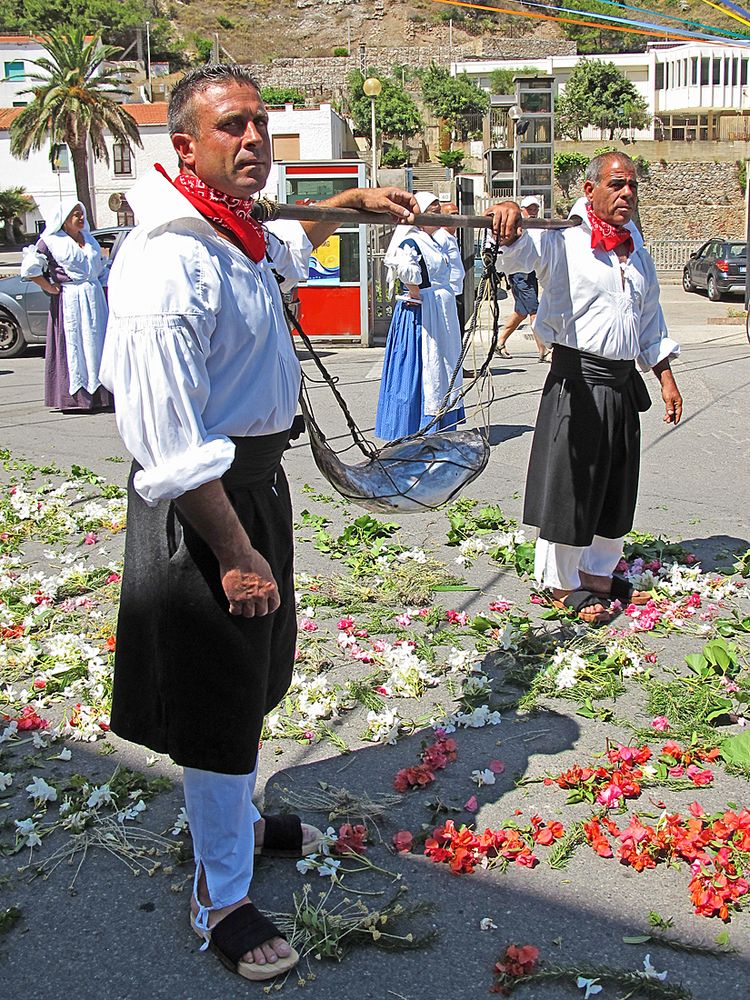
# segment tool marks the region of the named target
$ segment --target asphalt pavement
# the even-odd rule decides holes
[[[440,932],[432,947],[387,956],[372,949],[354,951],[343,963],[316,964],[317,978],[303,990],[318,999],[418,1000],[448,995],[458,1000],[486,996],[499,946],[512,940],[542,944],[546,957],[633,965],[643,957],[621,939],[641,930],[648,909],[685,913],[686,874],[663,870],[641,875],[612,866],[593,875],[578,856],[568,870],[457,878],[417,855],[400,860],[410,899],[427,899],[436,909],[425,925]],[[65,870],[22,890],[29,917],[0,948],[0,994],[9,998],[72,993],[81,998],[213,1000],[260,995],[260,987],[229,976],[215,960],[199,953],[187,926],[187,893],[170,892],[165,877],[136,879],[112,857],[92,854],[81,870],[76,894],[68,894]],[[711,326],[708,321],[740,303],[715,303],[665,284],[663,301],[670,332],[683,346],[674,371],[684,397],[684,418],[678,429],[664,425],[655,379],[649,380],[654,405],[643,417],[643,463],[636,527],[687,542],[711,566],[730,550],[749,543],[750,437],[747,402],[750,385],[750,350],[742,326]],[[123,485],[128,467],[113,415],[74,416],[48,411],[43,406],[43,355],[37,348],[22,358],[0,363],[0,446],[37,464],[84,465]],[[507,513],[519,518],[525,471],[541,386],[547,373],[521,329],[507,344],[514,357],[493,362],[489,426],[492,454],[488,468],[468,490],[470,496],[500,504]],[[281,783],[303,789],[324,781],[362,791],[389,791],[393,771],[420,752],[418,735],[392,748],[363,748],[343,759],[325,743],[283,754],[284,778],[274,777],[273,755],[264,760],[261,784],[272,801]],[[509,775],[544,770],[547,755],[590,747],[587,720],[551,713],[536,720],[505,719],[500,731],[467,733],[461,751],[486,761],[501,739]],[[746,912],[733,921],[729,936],[741,954],[714,959],[660,949],[657,964],[687,984],[696,1000],[743,1000],[749,994],[750,917]],[[373,428],[383,350],[321,348],[321,355],[363,430]],[[255,891],[265,905],[285,906],[303,881],[287,862],[259,864]],[[303,485],[332,493],[315,468],[305,437],[288,452],[286,466],[297,512],[309,502]],[[445,515],[433,512],[403,516],[403,534],[417,546],[445,536]],[[340,413],[327,387],[315,384],[310,390],[318,420],[334,442],[347,440]],[[489,595],[501,590],[527,602],[529,589],[511,574],[485,570],[478,582]],[[174,818],[182,801],[178,787],[149,805],[149,826],[163,830]],[[583,995],[571,985],[532,986],[518,993],[523,1000],[560,1000]],[[520,793],[508,780],[487,818],[498,820]],[[717,798],[748,802],[747,785],[737,779],[717,792]],[[144,769],[144,752],[116,741],[118,759]],[[75,751],[89,755],[93,769],[111,770],[111,761],[85,745]],[[298,549],[298,569],[311,569],[315,557],[309,545]],[[710,944],[721,925],[701,921],[702,942]],[[479,931],[479,920],[490,915],[500,930]],[[177,770],[161,760],[155,770],[177,779]],[[284,990],[298,992],[293,978]],[[316,892],[326,885],[314,875]],[[477,766],[464,756],[464,769]]]

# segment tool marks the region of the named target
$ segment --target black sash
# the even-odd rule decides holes
[[[616,388],[623,388],[627,386],[631,389],[636,407],[639,412],[644,412],[651,407],[651,399],[643,379],[633,360],[614,360],[586,352],[579,351],[563,345],[554,344],[551,366],[551,374],[553,378],[564,379],[580,379],[590,385],[609,385]]]

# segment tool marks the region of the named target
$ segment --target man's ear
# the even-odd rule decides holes
[[[171,141],[181,163],[188,167],[194,167],[195,163],[195,138],[187,133],[176,133],[171,136]]]

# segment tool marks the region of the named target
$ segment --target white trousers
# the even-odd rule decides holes
[[[183,780],[186,808],[193,844],[196,868],[193,893],[200,908],[195,922],[200,929],[207,930],[209,911],[234,904],[247,895],[253,875],[254,847],[254,825],[261,815],[253,801],[258,766],[252,774],[230,775],[190,768],[183,768]],[[202,870],[205,874],[211,906],[203,906],[198,897],[198,881]]]
[[[611,576],[622,556],[624,538],[611,538],[595,535],[590,546],[580,547],[549,542],[541,538],[537,539],[535,550],[535,579],[542,587],[566,590],[574,590],[580,587],[580,571],[597,576]]]

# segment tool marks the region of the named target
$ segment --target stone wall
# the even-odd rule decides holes
[[[695,240],[706,239],[713,235],[722,235],[731,238],[744,238],[745,226],[744,196],[740,188],[738,167],[734,162],[690,161],[669,162],[656,160],[650,163],[648,173],[640,178],[640,217],[646,240]],[[580,182],[571,188],[571,195],[577,195],[582,187]],[[557,188],[558,196],[563,193]]]
[[[750,158],[750,142],[741,140],[727,141],[659,141],[642,140],[626,144],[616,140],[601,139],[597,140],[576,142],[565,140],[556,140],[555,145],[556,152],[578,151],[592,157],[597,149],[603,146],[616,146],[631,156],[641,155],[652,163],[662,160],[670,162],[695,161],[734,163]]]
[[[433,63],[444,65],[457,61],[492,58],[540,58],[548,55],[575,54],[575,45],[565,40],[526,37],[518,38],[495,38],[491,37],[454,45],[434,45],[424,46],[408,45],[393,47],[367,45],[363,51],[353,49],[351,57],[279,58],[267,63],[248,63],[248,67],[264,86],[303,88],[312,102],[330,98],[340,99],[346,89],[346,80],[350,70],[375,66],[384,71],[403,66],[424,68]],[[440,34],[447,38],[447,28],[441,25]]]
[[[700,239],[715,235],[740,238],[744,236],[745,223],[744,200],[739,184],[737,164],[716,162],[656,162],[651,163],[647,176],[641,179],[640,214],[644,232],[650,239]]]

